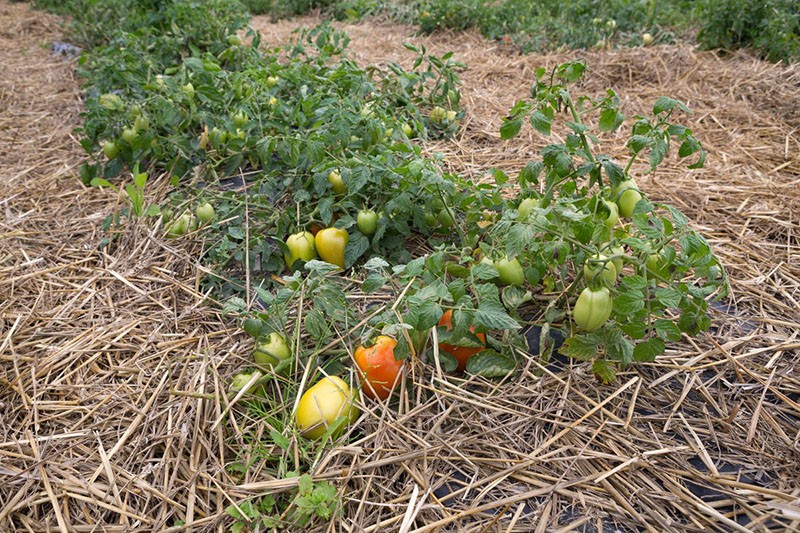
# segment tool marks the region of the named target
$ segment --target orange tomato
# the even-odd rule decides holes
[[[444,352],[449,354],[456,358],[458,362],[457,370],[461,371],[465,370],[469,358],[485,349],[486,338],[483,333],[477,333],[476,336],[484,345],[483,347],[474,347],[458,346],[446,343],[439,343],[439,349]],[[444,327],[448,331],[452,329],[452,310],[447,310],[440,319],[438,325]],[[473,334],[475,330],[473,325],[470,330]]]
[[[379,336],[374,344],[369,347],[359,346],[356,350],[354,356],[357,365],[364,376],[363,389],[365,395],[372,398],[385,399],[389,396],[404,363],[395,359],[394,350],[397,344],[396,340],[387,336]]]

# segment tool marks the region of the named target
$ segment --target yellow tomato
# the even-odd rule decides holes
[[[340,378],[335,376],[327,376],[306,391],[300,399],[295,417],[298,428],[303,436],[310,439],[319,439],[325,434],[329,425],[341,417],[345,417],[348,423],[355,421],[359,415],[360,411],[353,403],[353,394],[348,384]]]

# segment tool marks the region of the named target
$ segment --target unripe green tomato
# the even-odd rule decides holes
[[[275,76],[268,76],[266,79],[266,85],[271,88],[272,87],[276,86],[279,80],[279,77]]]
[[[664,263],[664,257],[658,253],[649,255],[646,261],[646,270],[652,277],[669,279],[669,272]]]
[[[295,418],[297,426],[303,436],[310,439],[319,439],[325,434],[329,426],[340,417],[344,417],[348,423],[354,422],[358,417],[360,412],[353,402],[353,394],[348,384],[338,377],[334,376],[327,376],[306,391],[299,400]]]
[[[106,156],[109,160],[114,159],[118,155],[120,148],[115,142],[111,141],[106,141],[103,145],[103,151]]]
[[[612,229],[617,223],[619,219],[619,209],[616,203],[603,200],[603,202],[610,212],[608,216],[604,221],[605,226],[609,229]]]
[[[444,229],[448,229],[452,227],[454,223],[454,219],[450,213],[447,209],[441,209],[438,214],[438,222],[440,227]]]
[[[237,128],[240,128],[247,124],[249,118],[246,113],[240,110],[235,113],[232,117],[234,124]]]
[[[268,99],[268,105],[271,107],[275,107],[278,103],[278,101],[276,97],[272,96]]]
[[[376,212],[372,210],[360,210],[357,216],[357,227],[361,233],[367,236],[371,236],[376,232],[377,228],[378,216]]]
[[[540,206],[540,201],[536,199],[532,198],[526,198],[522,200],[517,208],[518,214],[518,220],[522,221],[526,221],[530,216],[534,210]]]
[[[432,109],[430,116],[431,121],[435,123],[439,123],[445,120],[447,116],[447,112],[443,107],[437,106]]]
[[[190,82],[180,87],[181,91],[191,100],[194,98],[195,94],[195,89],[192,83]]]
[[[613,303],[609,289],[606,287],[595,289],[588,287],[581,292],[573,309],[573,318],[577,326],[581,329],[588,332],[595,331],[605,324],[611,315]]]
[[[149,121],[146,116],[139,114],[135,119],[134,123],[134,127],[136,131],[144,131],[148,130],[150,125]]]
[[[231,46],[237,46],[242,44],[241,38],[236,34],[232,34],[227,36],[227,43]]]
[[[499,274],[499,279],[502,284],[520,287],[524,284],[525,278],[523,268],[518,259],[516,258],[510,260],[506,257],[495,261],[494,266],[497,270]]]
[[[286,243],[289,251],[284,254],[285,262],[291,270],[296,261],[301,260],[305,262],[309,261],[318,257],[315,244],[315,238],[313,234],[307,231],[304,231],[291,235],[287,238]]]
[[[349,240],[349,233],[344,229],[331,227],[320,230],[314,238],[317,252],[322,260],[345,269],[345,252],[346,246]]]
[[[136,129],[132,128],[124,128],[121,135],[123,141],[129,144],[133,144],[136,140],[138,136]]]
[[[266,366],[274,366],[291,356],[291,351],[285,338],[280,334],[276,332],[272,332],[268,337],[257,342],[254,348],[253,355],[255,363]]]
[[[410,138],[411,137],[413,133],[413,129],[412,128],[408,123],[404,123],[401,128],[403,132],[406,136]]]
[[[619,210],[620,217],[630,218],[638,201],[642,199],[642,196],[637,187],[636,182],[632,179],[621,182],[614,190],[614,194]]]
[[[168,238],[176,238],[185,234],[190,230],[194,217],[188,213],[184,213],[176,219],[167,227],[166,236]]]
[[[336,170],[332,170],[329,174],[327,179],[336,195],[341,195],[346,194],[347,188],[340,173]]]
[[[590,283],[601,281],[607,285],[614,285],[618,274],[614,263],[608,260],[605,255],[599,254],[588,258],[583,266],[584,278]]]
[[[457,115],[456,111],[452,110],[446,112],[446,120],[452,122],[456,120],[457,116]]]
[[[215,211],[213,207],[210,203],[207,202],[200,205],[196,208],[196,215],[199,220],[204,223],[208,223],[213,219],[215,215]]]
[[[612,256],[620,256],[613,259],[612,262],[616,270],[617,276],[621,275],[624,264],[623,256],[626,254],[623,248],[619,246],[609,248]]]
[[[654,37],[649,33],[645,33],[642,35],[642,39],[644,46],[648,46],[653,43],[654,39]]]
[[[230,385],[230,389],[234,394],[243,390],[245,386],[249,383],[255,372],[243,372],[235,375],[232,377]],[[266,390],[263,384],[259,384],[257,380],[245,391],[258,396],[266,397]]]
[[[435,228],[438,224],[438,220],[435,214],[431,213],[425,213],[424,218],[425,221],[427,225],[431,228]]]

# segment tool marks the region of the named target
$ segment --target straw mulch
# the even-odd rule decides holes
[[[675,162],[639,183],[651,197],[679,205],[714,245],[730,274],[733,291],[728,307],[714,314],[715,332],[673,345],[663,358],[621,374],[613,386],[599,386],[585,365],[543,369],[533,359],[504,383],[441,377],[434,369],[418,367],[403,402],[390,408],[370,402],[349,444],[322,453],[313,473],[338,485],[344,502],[340,517],[317,531],[729,531],[800,530],[800,385],[796,368],[800,359],[800,260],[798,248],[800,201],[800,67],[766,64],[743,53],[724,58],[675,46],[587,53],[591,75],[581,88],[594,93],[611,86],[622,95],[626,115],[645,113],[656,96],[665,94],[685,100],[696,113],[686,120],[711,153],[706,169],[689,172]],[[84,188],[75,176],[83,155],[70,129],[79,124],[80,97],[71,62],[51,55],[48,44],[61,35],[56,21],[23,5],[0,0],[0,206],[0,531],[227,531],[226,506],[267,491],[292,488],[292,481],[275,480],[260,467],[234,479],[225,467],[248,458],[235,429],[247,423],[239,406],[226,416],[225,382],[249,357],[250,343],[198,288],[203,271],[195,261],[204,243],[163,241],[159,227],[129,224],[105,251],[98,248],[101,221],[122,203],[113,192]],[[470,67],[462,73],[467,117],[458,140],[427,147],[445,154],[450,168],[479,179],[493,165],[514,173],[546,142],[528,132],[512,142],[499,141],[499,117],[527,91],[534,67],[562,62],[568,54],[522,57],[470,34],[414,38],[438,55],[450,49]],[[364,22],[351,28],[353,54],[361,63],[409,59],[398,43],[410,37],[409,28]],[[272,43],[309,19],[274,26],[259,18],[254,23]],[[168,191],[159,183],[149,193],[156,202]]]

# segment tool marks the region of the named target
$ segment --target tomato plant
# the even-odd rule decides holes
[[[369,398],[387,399],[397,381],[403,365],[403,361],[396,360],[394,350],[397,345],[397,340],[387,336],[379,336],[373,345],[368,347],[361,345],[355,350],[354,357],[356,363],[363,375],[363,391]]]
[[[323,378],[305,392],[300,398],[295,415],[296,424],[298,429],[304,437],[315,440],[320,438],[327,432],[329,427],[342,417],[345,424],[353,423],[361,413],[355,404],[352,392],[348,384],[340,378],[335,376],[328,376]]]

